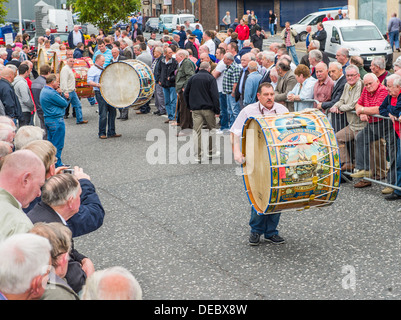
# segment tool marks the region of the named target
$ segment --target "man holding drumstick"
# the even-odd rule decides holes
[[[242,129],[246,119],[250,117],[271,114],[280,114],[289,112],[286,107],[278,103],[274,102],[274,89],[272,85],[266,82],[261,84],[258,89],[257,94],[258,102],[249,105],[242,109],[231,128],[231,141],[233,148],[234,159],[237,163],[242,164],[245,162],[245,158],[241,150],[241,144],[240,139],[242,135]],[[263,234],[266,240],[274,244],[281,244],[285,242],[283,238],[278,235],[277,225],[278,225],[281,213],[263,215],[259,215],[252,206],[250,222],[251,231],[249,240],[249,244],[255,246],[260,244],[260,235]]]

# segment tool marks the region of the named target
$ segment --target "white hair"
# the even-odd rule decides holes
[[[37,140],[43,140],[44,133],[43,129],[37,126],[36,126],[26,125],[28,126],[24,126],[20,127],[16,133],[14,140],[14,144],[17,151],[18,150],[20,149],[29,143],[29,142]]]
[[[381,57],[377,56],[379,57],[374,57],[372,60],[372,64],[376,66],[380,69],[385,69],[386,65],[386,62],[384,57]]]
[[[342,67],[341,63],[340,63],[336,61],[332,61],[334,62],[330,62],[329,67],[333,65],[333,66],[337,67],[337,69],[342,71]],[[359,73],[359,70],[358,71]]]
[[[271,51],[263,51],[262,53],[262,57],[267,60],[273,62],[275,61],[275,53]]]
[[[387,78],[387,83],[390,83],[388,82],[393,81],[393,86],[401,87],[401,76],[396,74],[393,74],[388,77]]]
[[[347,72],[349,70],[353,70],[357,73],[359,74],[359,68],[355,65],[351,64],[349,65],[345,68],[345,72]]]
[[[370,77],[371,78],[375,81],[376,81],[378,80],[377,76],[373,73],[368,73],[363,77],[363,81],[364,80]]]
[[[11,236],[0,243],[0,291],[4,293],[13,294],[21,294],[27,291],[30,287],[32,280],[37,276],[46,274],[49,266],[51,245],[46,238],[34,234],[22,233]]]
[[[320,50],[316,49],[309,51],[309,57],[315,59],[317,63],[318,62],[321,62],[323,60],[323,56]]]
[[[81,300],[119,300],[127,298],[130,300],[142,300],[142,290],[138,282],[132,274],[126,269],[122,267],[117,266],[106,269],[95,271],[87,280],[85,285],[82,290]],[[128,292],[111,292],[108,287],[106,287],[102,281],[111,276],[119,276],[125,278],[129,286]]]

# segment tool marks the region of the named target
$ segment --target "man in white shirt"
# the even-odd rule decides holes
[[[258,102],[249,105],[243,108],[236,119],[230,130],[231,132],[231,140],[233,147],[234,160],[241,164],[245,162],[245,158],[241,150],[241,142],[243,123],[250,117],[271,114],[280,114],[289,112],[287,108],[278,103],[274,102],[274,87],[269,83],[264,83],[259,86],[257,94]],[[274,244],[281,244],[285,242],[278,234],[277,225],[278,225],[281,213],[263,215],[259,215],[252,206],[251,213],[251,218],[249,224],[251,228],[249,243],[254,246],[259,245],[260,241],[260,235],[263,234],[266,240]]]
[[[74,63],[74,58],[68,58],[67,63],[62,69],[60,73],[60,88],[65,98],[70,102],[72,106],[75,110],[76,116],[76,124],[84,124],[88,123],[88,120],[83,120],[81,103],[76,92],[75,75],[73,71]]]
[[[212,35],[210,31],[208,30],[206,30],[203,35],[203,39],[205,40],[204,46],[205,45],[209,48],[209,52],[211,55],[215,55],[216,53],[216,46],[212,38]]]
[[[229,118],[227,104],[227,100],[226,96],[223,91],[223,76],[227,66],[224,62],[224,56],[226,52],[224,48],[219,47],[216,51],[216,58],[220,60],[216,67],[211,74],[216,78],[218,88],[220,105],[220,129],[215,134],[221,134],[229,129]]]

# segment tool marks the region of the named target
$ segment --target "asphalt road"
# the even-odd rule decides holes
[[[401,263],[399,255],[401,244],[399,237],[401,202],[385,202],[378,185],[358,191],[348,184],[343,184],[335,205],[318,210],[282,214],[279,229],[287,243],[279,246],[263,243],[258,247],[248,246],[250,208],[238,167],[228,158],[214,159],[219,163],[185,164],[175,161],[177,150],[184,154],[190,138],[184,137],[177,141],[164,122],[165,118],[150,114],[137,116],[131,109],[129,121],[117,121],[117,132],[122,134],[122,138],[102,140],[97,137],[97,112],[83,100],[83,118],[90,120],[87,125],[75,126],[75,119],[66,119],[66,144],[63,154],[63,162],[82,167],[91,176],[106,212],[103,226],[96,231],[76,239],[75,245],[78,250],[92,259],[97,269],[120,265],[129,269],[137,278],[143,289],[145,299],[397,299],[401,297],[400,276]],[[155,132],[161,140],[164,132],[171,139],[165,157],[159,157],[166,164],[149,164],[157,141],[150,138]],[[219,144],[224,147],[224,137]]]
[[[83,115],[90,123],[78,126],[72,118],[66,119],[66,139],[62,162],[82,167],[95,185],[106,212],[103,226],[96,231],[75,239],[75,248],[93,260],[96,270],[118,265],[128,268],[141,284],[144,299],[178,300],[183,299],[242,299],[246,300],[277,299],[401,299],[400,225],[401,221],[400,202],[388,202],[384,200],[378,185],[363,189],[354,189],[351,184],[342,184],[338,199],[332,206],[308,211],[283,213],[279,226],[280,234],[287,242],[279,246],[266,243],[254,248],[248,245],[250,208],[241,176],[230,155],[225,158],[215,159],[213,163],[185,164],[176,161],[177,152],[185,156],[191,137],[177,138],[169,125],[163,123],[165,118],[150,114],[137,116],[132,109],[128,121],[116,120],[117,133],[122,133],[122,138],[102,140],[97,137],[98,116],[95,109],[83,100]],[[162,148],[158,154],[153,152],[156,146],[162,146],[163,137],[170,138],[164,154]],[[222,149],[230,145],[223,135],[218,142]],[[155,154],[163,164],[152,164]]]

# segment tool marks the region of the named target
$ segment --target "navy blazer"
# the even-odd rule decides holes
[[[70,258],[68,264],[68,270],[65,278],[67,282],[76,293],[80,292],[86,280],[86,275],[81,266],[81,261],[87,257],[81,254],[74,248],[74,243],[72,238],[72,248],[70,254]],[[63,223],[61,219],[57,213],[49,206],[41,201],[37,204],[35,206],[27,215],[32,222],[34,224],[38,222],[53,223],[51,222]]]
[[[379,108],[379,111],[380,115],[387,117],[389,117],[389,114],[391,114],[396,117],[399,118],[401,114],[401,94],[399,94],[397,98],[397,102],[395,106],[392,106],[391,103],[391,98],[393,98],[389,95],[385,98]]]

